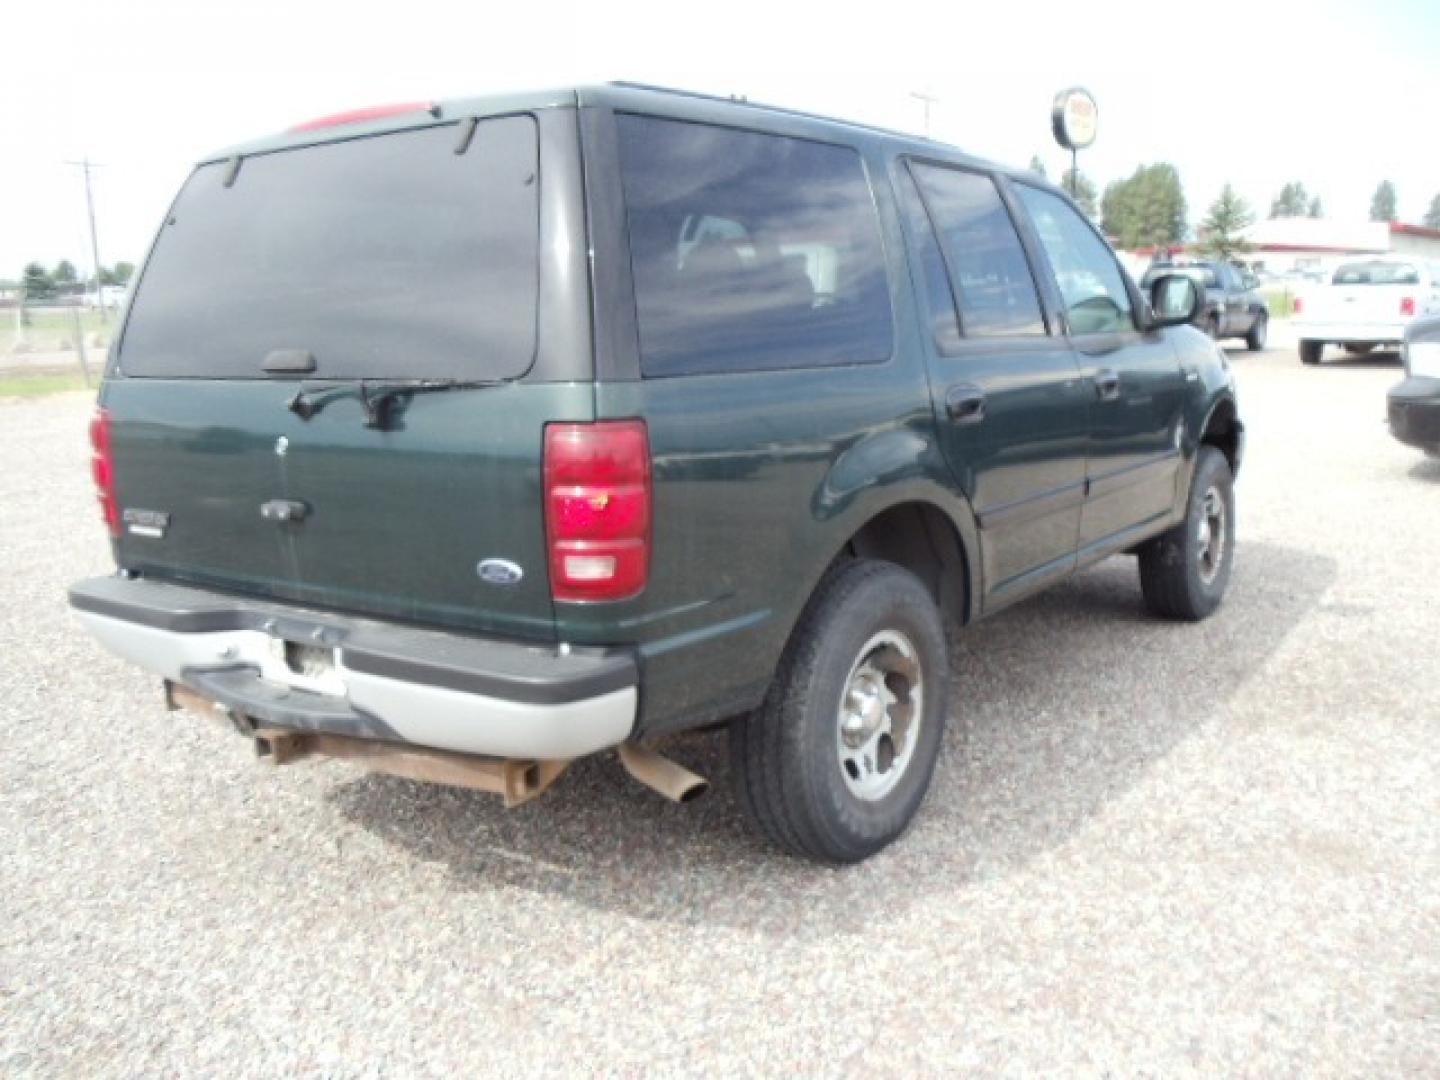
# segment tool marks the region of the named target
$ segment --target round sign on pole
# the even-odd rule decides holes
[[[1062,147],[1074,151],[1088,147],[1094,142],[1098,128],[1098,108],[1092,95],[1082,87],[1072,87],[1057,94],[1052,105],[1052,127],[1055,138]]]

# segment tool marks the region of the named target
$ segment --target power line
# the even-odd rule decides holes
[[[925,136],[929,139],[931,132],[931,107],[942,99],[929,90],[925,91],[911,91],[909,96],[923,102],[923,119]]]

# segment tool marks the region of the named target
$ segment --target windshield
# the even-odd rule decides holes
[[[262,378],[265,358],[279,351],[314,356],[313,378],[498,379],[519,376],[530,367],[535,350],[538,285],[538,153],[535,121],[527,116],[480,121],[464,153],[458,153],[460,125],[450,124],[243,158],[232,178],[229,161],[200,166],[184,185],[143,272],[118,354],[120,370],[130,376]]]
[[[1147,288],[1158,278],[1165,275],[1180,274],[1190,277],[1203,287],[1212,288],[1217,286],[1217,277],[1212,267],[1202,264],[1180,266],[1164,265],[1154,265],[1147,269],[1142,277],[1141,286]]]
[[[1419,276],[1415,267],[1408,264],[1374,261],[1369,262],[1345,264],[1339,267],[1333,276],[1333,284],[1340,285],[1394,284],[1405,285],[1419,284]]]

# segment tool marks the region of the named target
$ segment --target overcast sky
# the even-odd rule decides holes
[[[1440,186],[1440,2],[1433,0],[1208,4],[1163,0],[1144,3],[854,4],[766,4],[485,3],[247,0],[243,3],[67,0],[11,4],[2,21],[5,44],[0,72],[0,278],[17,277],[25,261],[69,258],[86,272],[91,263],[79,172],[63,163],[87,155],[105,165],[94,174],[102,261],[140,260],[163,211],[194,160],[205,152],[318,115],[360,105],[623,78],[725,93],[919,132],[923,116],[914,89],[936,94],[931,134],[975,153],[1022,166],[1038,152],[1055,178],[1067,160],[1048,132],[1048,107],[1056,89],[1078,83],[1090,88],[1100,105],[1099,138],[1080,164],[1100,185],[1160,159],[1178,166],[1194,223],[1227,179],[1263,214],[1280,185],[1294,178],[1322,197],[1329,216],[1361,219],[1381,178],[1396,182],[1401,219],[1418,221]]]

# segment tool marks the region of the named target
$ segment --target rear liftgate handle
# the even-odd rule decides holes
[[[973,384],[961,383],[950,387],[946,392],[945,399],[946,414],[950,420],[958,424],[975,424],[981,422],[985,415],[985,393],[982,388]]]

